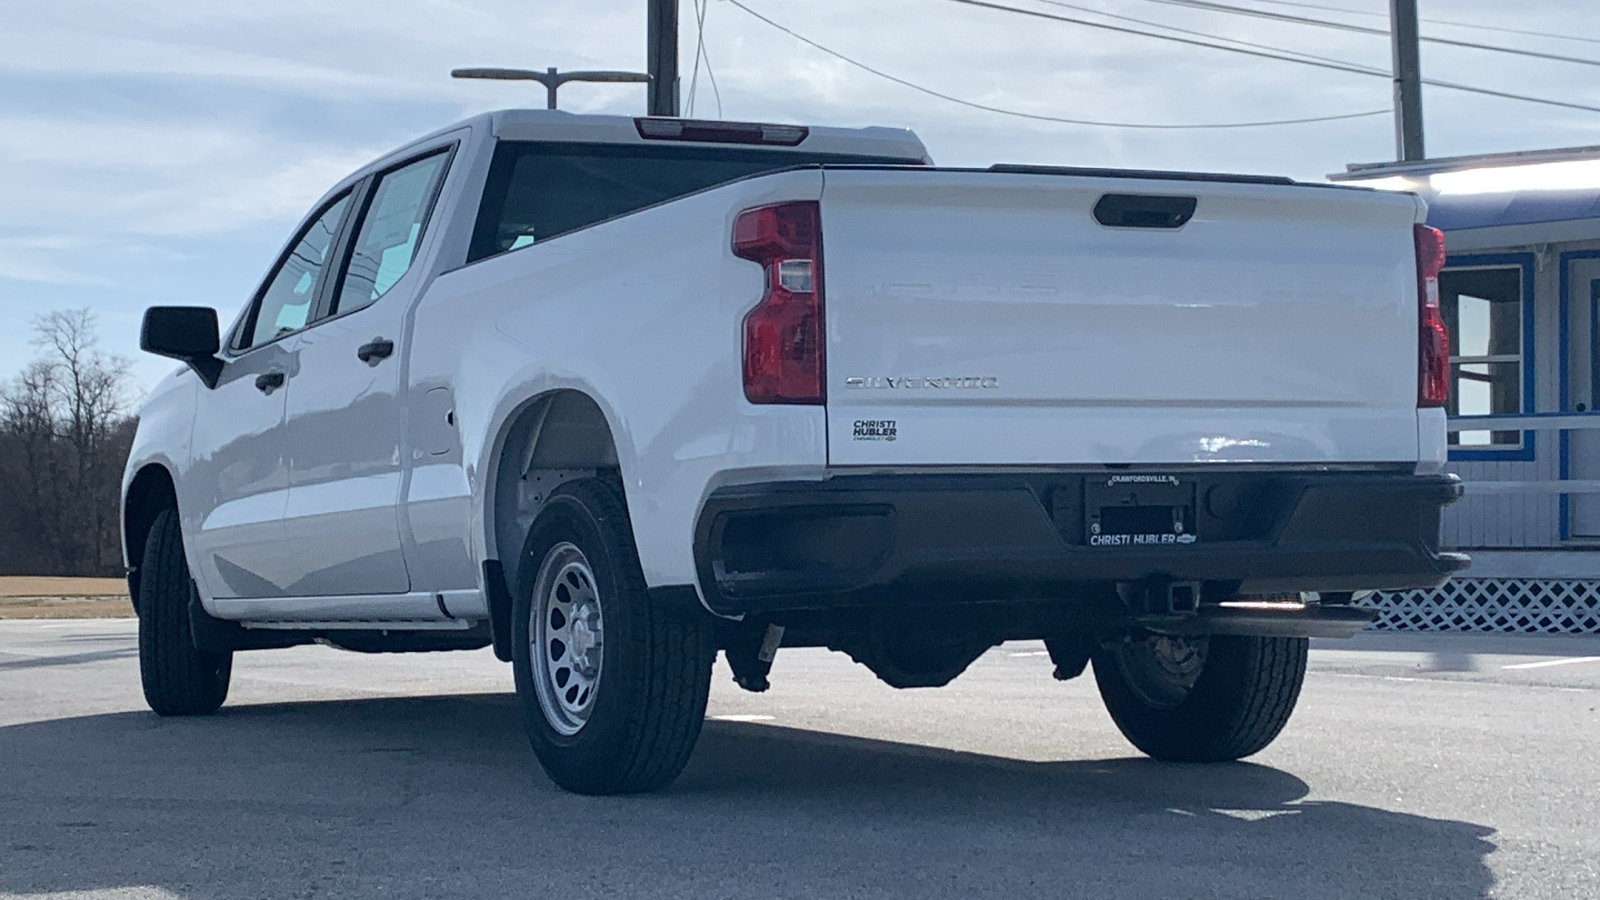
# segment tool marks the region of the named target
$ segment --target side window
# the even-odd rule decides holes
[[[445,167],[447,154],[442,152],[383,174],[375,185],[359,230],[353,244],[343,278],[330,309],[330,315],[359,309],[370,304],[386,293],[411,265]]]
[[[249,315],[236,346],[239,351],[264,344],[284,334],[301,329],[307,324],[316,298],[317,286],[328,253],[335,238],[349,200],[347,194],[334,202],[303,231],[272,277]]]

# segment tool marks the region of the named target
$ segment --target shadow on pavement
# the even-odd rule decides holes
[[[430,897],[966,897],[1216,898],[1486,897],[1490,828],[1337,802],[1305,801],[1309,787],[1289,773],[1257,765],[1175,766],[1138,759],[1036,763],[753,724],[709,722],[688,772],[667,792],[640,797],[588,798],[561,793],[541,775],[522,735],[518,708],[507,694],[235,706],[207,719],[162,720],[141,711],[0,727],[0,895],[145,888],[149,896],[228,898],[339,896]]]
[[[137,649],[115,648],[105,650],[65,655],[31,658],[25,658],[0,661],[0,671],[13,669],[41,668],[78,665],[85,663],[135,657],[139,654]]]
[[[1479,654],[1552,656],[1556,657],[1592,655],[1600,651],[1600,635],[1467,633],[1463,632],[1427,632],[1367,631],[1346,639],[1313,639],[1312,650],[1388,652],[1419,652],[1467,657]]]

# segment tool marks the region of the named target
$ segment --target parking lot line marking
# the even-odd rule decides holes
[[[746,714],[711,715],[712,720],[731,722],[748,723],[775,721],[775,717],[768,715]]]
[[[1349,672],[1326,670],[1309,670],[1308,674],[1338,678],[1353,678],[1435,685],[1490,687],[1520,690],[1535,688],[1545,691],[1592,694],[1597,690],[1591,687],[1572,687],[1550,684],[1499,681],[1487,679],[1458,679],[1413,677],[1386,675],[1364,672]]]
[[[1584,663],[1600,662],[1600,656],[1568,658],[1510,665],[1501,667],[1507,670],[1520,670],[1541,668]]]
[[[1014,658],[1029,657],[1036,657],[1049,656],[1048,651],[1027,651],[1023,652],[1013,652],[1008,655]]]

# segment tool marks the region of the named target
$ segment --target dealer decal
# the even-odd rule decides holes
[[[1091,534],[1089,544],[1094,547],[1139,546],[1193,544],[1197,539],[1194,534],[1157,533],[1153,534]]]
[[[852,439],[858,441],[895,441],[897,437],[897,429],[896,420],[855,420],[853,424],[853,432]]]

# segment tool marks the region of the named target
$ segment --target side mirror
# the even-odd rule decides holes
[[[146,310],[141,330],[140,347],[146,352],[179,360],[189,365],[209,388],[215,388],[223,368],[223,361],[216,356],[221,347],[217,311],[206,307],[175,307],[152,307]]]

